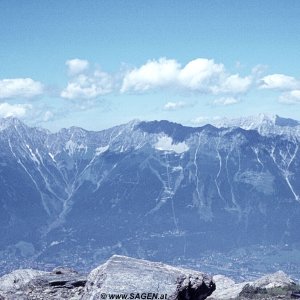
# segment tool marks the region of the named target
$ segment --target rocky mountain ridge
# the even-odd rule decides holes
[[[291,245],[299,243],[300,209],[300,164],[299,137],[294,134],[276,134],[270,126],[267,134],[262,134],[257,130],[246,130],[239,127],[218,128],[210,125],[199,127],[188,127],[166,121],[141,122],[135,121],[98,132],[88,131],[75,127],[52,133],[43,129],[29,127],[17,119],[0,119],[0,184],[1,188],[0,205],[0,255],[2,272],[13,269],[26,259],[31,267],[36,261],[54,265],[61,262],[88,269],[94,261],[104,261],[114,253],[167,262],[177,259],[199,259],[199,252],[215,250],[222,251],[237,247],[253,245]],[[292,132],[298,125],[290,121],[274,124]],[[72,258],[68,255],[71,249],[74,254]],[[91,261],[86,261],[86,257],[91,257]]]
[[[271,115],[262,113],[255,116],[243,117],[230,119],[226,118],[218,120],[212,122],[213,125],[219,128],[223,127],[227,128],[234,127],[238,127],[242,128],[246,130],[257,130],[260,134],[265,135],[275,134],[278,135],[286,135],[290,137],[300,137],[300,122],[296,120],[289,118],[284,118],[277,115]]]

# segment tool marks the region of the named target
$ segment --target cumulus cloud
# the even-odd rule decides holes
[[[30,78],[17,78],[13,79],[4,79],[0,80],[0,99],[6,99],[18,97],[27,98],[31,98],[38,95],[42,94],[44,89],[42,84],[41,83]]]
[[[182,101],[177,101],[179,102],[167,102],[164,106],[164,110],[172,111],[177,110],[183,108],[187,106],[187,103]]]
[[[285,90],[294,89],[300,86],[299,82],[293,77],[282,74],[271,74],[273,75],[268,75],[262,78],[261,81],[261,85],[260,87],[264,89],[272,89]]]
[[[294,77],[282,74],[271,74],[273,75],[268,75],[262,78],[260,88],[265,89],[270,89],[281,91],[281,95],[279,97],[279,102],[285,104],[296,104],[300,103],[300,81],[295,78]]]
[[[10,117],[15,117],[20,118],[25,117],[28,111],[32,109],[32,106],[29,104],[14,104],[4,103],[0,103],[0,117],[5,117],[3,118]]]
[[[128,72],[123,79],[121,90],[122,93],[129,92],[143,92],[156,89],[173,87],[204,93],[211,93],[215,94],[226,93],[231,93],[236,94],[246,92],[249,88],[252,82],[251,76],[241,77],[237,74],[229,74],[227,73],[223,64],[214,63],[214,59],[198,58],[189,62],[183,67],[175,60],[171,59],[161,58],[158,60],[150,60],[145,64]]]
[[[249,90],[250,87],[252,83],[252,78],[249,76],[245,77],[241,77],[237,74],[233,74],[235,75],[225,76],[224,80],[220,80],[220,84],[215,87],[214,89],[215,94],[225,93],[229,93],[236,94],[244,93]]]
[[[221,76],[225,71],[223,64],[217,64],[211,59],[198,58],[188,63],[185,67],[180,70],[178,78],[181,85],[186,88],[192,90],[200,91],[204,92],[211,91],[214,86],[218,83]]]
[[[292,104],[300,104],[300,90],[293,90],[284,93],[280,96],[279,100],[281,103]]]
[[[72,76],[76,75],[83,72],[89,68],[89,62],[86,60],[84,60],[76,58],[75,59],[67,60],[66,63],[65,63],[68,68],[68,73]]]
[[[121,89],[122,93],[130,91],[137,92],[142,92],[147,91],[154,88],[159,88],[167,86],[171,84],[177,80],[178,72],[181,66],[174,60],[164,58],[160,58],[158,61],[154,60],[151,60],[139,68],[136,68],[128,72],[124,77]]]
[[[67,99],[90,99],[95,98],[98,96],[107,94],[113,91],[113,81],[111,76],[107,73],[99,71],[96,71],[92,74],[87,75],[85,74],[80,74],[72,79],[68,84],[66,88],[61,92],[61,97]]]
[[[220,97],[222,98],[215,99],[213,102],[214,104],[219,105],[224,105],[224,106],[236,104],[239,102],[240,102],[239,99],[232,97]]]

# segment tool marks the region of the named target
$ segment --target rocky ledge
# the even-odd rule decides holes
[[[251,282],[236,283],[230,278],[220,275],[211,277],[203,273],[187,269],[174,267],[164,264],[115,255],[106,262],[95,269],[88,275],[82,275],[73,270],[62,267],[55,268],[52,272],[47,272],[28,269],[17,270],[0,278],[0,300],[24,300],[39,299],[43,300],[54,299],[92,300],[101,299],[142,299],[197,300],[208,299],[212,300],[245,299],[300,299],[300,287],[284,273],[280,271],[260,278]]]
[[[9,300],[16,299],[41,299],[45,300],[50,299],[89,299],[93,300],[100,299],[155,299],[182,300],[186,299],[195,300],[200,300],[205,299],[215,291],[215,284],[210,276],[203,273],[181,268],[176,268],[165,264],[152,262],[121,256],[113,256],[104,264],[96,268],[87,276],[83,276],[72,270],[63,268],[57,268],[50,272],[44,272],[33,270],[17,270],[0,278],[0,299],[5,299]]]
[[[300,286],[282,271],[277,272],[272,274],[266,275],[254,281],[244,282],[240,283],[236,283],[231,279],[225,276],[221,275],[212,276],[215,282],[217,287],[215,292],[209,297],[206,299],[215,300],[226,300],[233,299],[237,300],[256,299],[264,300],[279,299],[300,299]]]

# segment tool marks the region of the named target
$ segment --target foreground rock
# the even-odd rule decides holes
[[[1,277],[0,280],[0,291],[3,293],[8,293],[17,291],[22,289],[34,278],[42,275],[49,274],[46,272],[30,269],[20,269],[22,270],[17,270],[10,273]]]
[[[218,300],[225,299],[223,300],[232,299],[236,299],[240,294],[244,287],[249,282],[236,283],[231,279],[223,275],[216,275],[212,277],[216,285],[216,289],[214,293],[208,299],[214,300]]]
[[[213,277],[217,287],[215,292],[207,299],[214,300],[224,300],[235,299],[240,300],[245,299],[293,299],[300,298],[300,293],[298,293],[300,286],[298,285],[289,277],[282,271],[278,271],[278,272],[264,276],[252,282],[248,282],[236,283],[231,279],[222,275],[217,275]]]
[[[52,299],[92,300],[109,298],[109,295],[127,295],[128,299],[140,299],[199,300],[206,299],[215,289],[215,285],[211,278],[205,274],[191,270],[172,267],[161,263],[157,263],[121,256],[114,256],[104,264],[93,270],[87,278],[70,269],[61,268],[57,268],[50,272],[44,272],[33,270],[18,270],[11,273],[0,278],[0,299],[14,300],[18,299],[22,300],[41,299],[45,300]]]
[[[71,269],[60,267],[56,268],[51,272],[46,272],[28,269],[24,270],[17,270],[0,278],[0,300],[33,300],[68,299],[75,300],[120,299],[156,299],[179,300],[200,300],[204,299],[225,300],[234,299],[238,300],[255,299],[300,299],[300,287],[284,273],[280,271],[260,278],[250,282],[236,283],[231,279],[222,275],[217,275],[212,278],[200,272],[153,262],[121,256],[113,256],[107,262],[93,270],[87,277]]]
[[[0,278],[0,299],[11,300],[20,299],[24,300],[37,299],[81,299],[86,281],[86,276],[83,276],[70,269],[61,268],[57,268],[50,272],[45,272],[34,270],[17,270]]]
[[[158,263],[121,256],[114,256],[103,265],[93,270],[89,275],[85,291],[85,299],[101,299],[102,295],[115,294],[125,294],[134,299],[148,299],[140,297],[151,297],[157,295],[159,299],[179,300],[184,299],[199,300],[206,299],[215,289],[215,285],[211,278],[205,274],[191,270],[172,267],[161,263]]]

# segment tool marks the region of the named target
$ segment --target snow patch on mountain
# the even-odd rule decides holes
[[[109,149],[109,145],[107,145],[105,146],[96,148],[96,152],[95,150],[96,156],[98,156],[105,152]]]
[[[70,153],[68,154],[73,155],[77,150],[81,151],[79,150],[85,150],[86,153],[87,149],[87,146],[82,144],[78,144],[75,142],[71,140],[69,140],[65,145],[65,149]]]
[[[26,146],[30,152],[30,155],[33,161],[34,161],[39,165],[40,165],[40,161],[39,161],[29,145],[27,143]]]
[[[52,160],[52,161],[56,163],[56,161],[54,155],[50,152],[48,153]]]
[[[176,144],[174,142],[173,144],[173,139],[171,137],[164,135],[162,135],[158,137],[158,140],[154,146],[155,146],[155,149],[162,151],[168,151],[175,152],[179,154],[183,153],[189,150],[189,149],[188,145],[184,142],[180,142]]]

